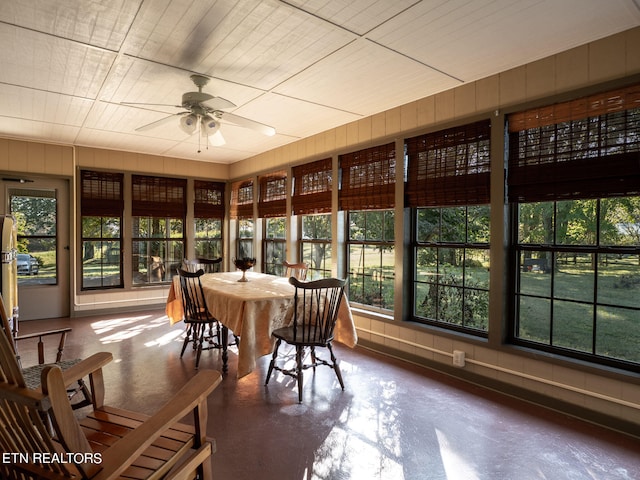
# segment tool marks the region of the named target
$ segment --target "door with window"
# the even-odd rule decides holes
[[[17,229],[17,259],[19,319],[26,320],[52,318],[69,316],[69,219],[68,182],[56,179],[8,178],[2,178],[7,202],[7,212],[15,216]]]

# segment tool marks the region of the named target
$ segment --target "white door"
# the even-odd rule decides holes
[[[68,316],[70,311],[69,278],[70,266],[69,237],[69,182],[61,179],[46,179],[17,175],[8,175],[2,179],[7,201],[7,212],[15,216],[17,227],[17,246],[18,296],[19,320],[55,318]]]

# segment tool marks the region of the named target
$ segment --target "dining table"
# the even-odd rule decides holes
[[[200,277],[204,299],[209,311],[223,326],[223,372],[227,373],[227,332],[231,331],[239,340],[237,347],[238,355],[237,378],[241,378],[254,371],[258,357],[272,353],[275,343],[271,333],[276,329],[290,325],[293,319],[293,301],[295,289],[289,282],[288,278],[250,271],[246,272],[246,281],[239,281],[242,277],[242,271],[205,274]],[[357,344],[357,333],[349,303],[345,294],[340,305],[334,335],[335,340],[352,348]],[[182,321],[184,315],[180,290],[179,276],[177,274],[171,283],[167,299],[166,312],[171,324]]]

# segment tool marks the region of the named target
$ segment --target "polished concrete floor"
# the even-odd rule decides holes
[[[323,367],[306,381],[304,404],[298,404],[295,385],[276,373],[268,387],[263,386],[269,357],[262,357],[255,372],[239,380],[235,378],[235,354],[231,349],[228,375],[209,399],[209,435],[216,437],[218,449],[213,459],[214,479],[293,480],[377,479],[394,480],[515,480],[640,479],[640,440],[629,437],[458,381],[432,371],[376,354],[361,348],[351,349],[335,344],[347,389],[341,392],[333,371]],[[162,310],[123,315],[21,322],[22,333],[62,325],[73,327],[64,357],[82,357],[98,351],[112,351],[115,361],[106,369],[107,403],[150,414],[195,372],[191,350],[180,360],[182,325],[170,326]],[[221,361],[218,351],[205,351],[201,360],[201,368],[220,369]],[[31,362],[33,347],[22,346],[24,364]]]

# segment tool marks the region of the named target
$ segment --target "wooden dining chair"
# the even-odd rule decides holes
[[[222,257],[212,259],[208,258],[197,258],[196,261],[198,263],[205,273],[217,273],[221,271]]]
[[[306,280],[307,273],[308,269],[308,265],[304,262],[296,263],[290,263],[284,260],[283,264],[284,270],[284,276],[287,278],[294,277],[302,281]]]
[[[187,328],[180,356],[182,358],[188,344],[191,343],[196,353],[195,368],[198,369],[202,350],[223,348],[223,339],[226,335],[217,319],[212,316],[207,307],[200,278],[205,272],[201,269],[195,272],[179,269],[180,288],[184,314],[183,319]]]
[[[268,369],[265,385],[268,384],[274,369],[297,380],[299,403],[303,400],[303,371],[311,367],[315,371],[316,366],[324,365],[333,369],[343,390],[344,382],[332,346],[334,331],[338,316],[339,307],[343,297],[346,280],[331,278],[305,282],[292,277],[288,280],[295,288],[294,298],[293,317],[291,326],[280,328],[273,331],[272,336],[277,340]],[[283,341],[295,347],[296,353],[296,363],[295,368],[287,368],[283,365],[276,365],[280,346]],[[316,350],[319,346],[327,348],[330,355],[330,361],[323,360],[316,355]],[[311,362],[307,362],[307,352]]]
[[[206,273],[217,273],[221,271],[222,257],[220,257],[213,259],[205,258],[187,259],[183,259],[182,264],[182,268],[187,271],[192,272],[196,272],[201,269]]]
[[[0,444],[4,461],[0,463],[0,478],[16,480],[57,480],[76,479],[99,480],[144,478],[148,480],[164,478],[198,478],[208,480],[212,477],[211,455],[215,450],[215,441],[207,437],[207,396],[221,383],[220,373],[212,370],[200,371],[167,403],[151,416],[104,405],[105,390],[103,369],[112,359],[112,354],[105,352],[95,354],[64,371],[54,365],[47,366],[42,373],[42,392],[28,389],[10,342],[4,334],[0,336]],[[66,391],[68,384],[83,376],[89,376],[92,387],[91,409],[80,421],[72,409]],[[179,422],[190,415],[193,425]],[[44,418],[51,420],[53,431],[47,423]]]
[[[33,389],[39,389],[41,385],[41,372],[49,365],[54,364],[65,370],[80,362],[80,358],[64,359],[63,354],[67,335],[72,329],[68,327],[34,332],[27,334],[18,334],[17,319],[13,318],[13,324],[9,321],[2,296],[0,294],[0,318],[2,325],[2,333],[9,341],[28,388]],[[73,400],[72,405],[74,409],[82,408],[90,404],[90,391],[83,378],[79,378],[76,382],[69,386],[68,393],[69,398]],[[37,364],[27,366],[23,366],[20,353],[18,347],[20,343],[26,344],[28,341],[37,341]],[[55,347],[55,360],[47,357],[47,348],[51,343]],[[50,339],[49,345],[45,345],[45,342]],[[54,348],[50,348],[52,353]]]

